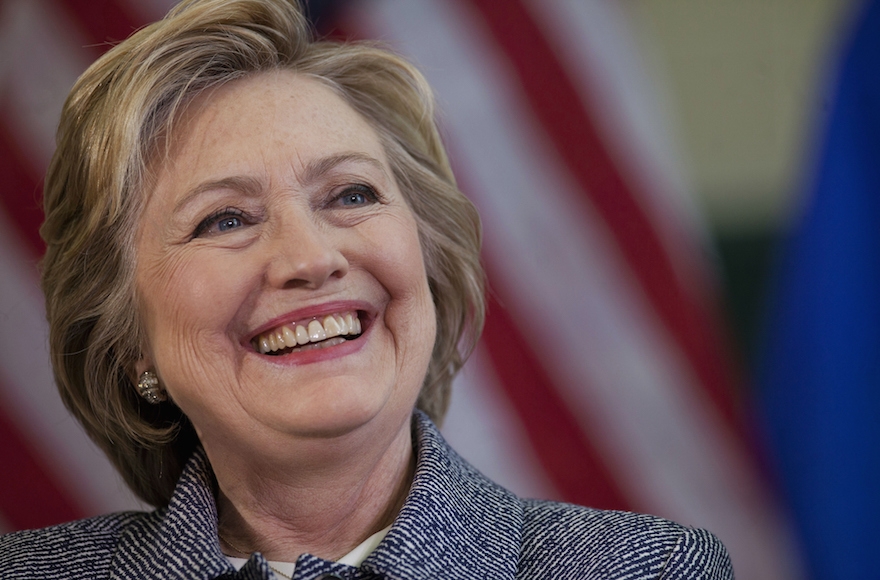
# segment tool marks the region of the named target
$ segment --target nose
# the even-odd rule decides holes
[[[296,219],[288,219],[274,232],[272,244],[272,257],[268,270],[268,282],[274,288],[304,288],[319,289],[330,279],[343,277],[349,272],[349,264],[340,247],[341,234],[305,218],[300,217]]]

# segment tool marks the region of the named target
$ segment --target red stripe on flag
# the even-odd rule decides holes
[[[482,341],[501,385],[520,419],[539,460],[549,477],[566,501],[606,509],[631,509],[630,504],[615,483],[602,458],[585,435],[576,419],[560,396],[545,370],[505,308],[497,301],[494,290],[488,294],[488,311]]]
[[[18,143],[4,119],[0,118],[0,173],[3,177],[0,187],[0,204],[18,231],[19,236],[26,244],[34,257],[43,255],[45,247],[39,235],[39,228],[43,218],[41,206],[41,180],[31,159],[20,150]],[[1,108],[8,111],[8,107]]]
[[[605,145],[596,125],[567,71],[521,1],[468,0],[482,15],[488,30],[509,60],[535,116],[555,145],[557,153],[579,184],[583,195],[605,220],[625,259],[638,280],[644,293],[679,346],[730,428],[742,433],[732,398],[733,392],[728,365],[720,349],[724,342],[714,329],[708,312],[682,288],[671,261],[649,219],[634,195]]]
[[[89,38],[91,43],[102,52],[131,35],[138,28],[144,24],[132,15],[129,9],[122,3],[117,0],[56,0],[57,4],[64,7],[67,15],[78,22],[80,28]]]
[[[4,466],[3,475],[0,479],[0,511],[7,522],[15,529],[28,529],[42,527],[84,517],[86,510],[67,490],[64,484],[47,467],[31,444],[23,437],[7,415],[4,407],[0,405],[0,439],[3,443],[0,447],[0,465]]]

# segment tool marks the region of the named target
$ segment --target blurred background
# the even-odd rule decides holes
[[[845,0],[311,0],[308,12],[321,36],[378,40],[416,61],[436,90],[441,123],[460,185],[481,209],[491,306],[482,342],[458,381],[444,432],[456,448],[479,468],[520,495],[553,498],[604,508],[644,511],[713,530],[729,547],[739,579],[879,578],[870,557],[880,552],[880,535],[871,525],[880,517],[879,316],[874,312],[878,241],[869,218],[877,214],[880,96],[877,3]],[[112,510],[143,509],[61,406],[48,368],[44,314],[38,286],[40,180],[50,156],[61,103],[78,75],[110,46],[171,8],[173,0],[0,0],[0,463],[0,531],[36,527]]]

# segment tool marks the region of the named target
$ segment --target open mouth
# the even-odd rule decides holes
[[[251,344],[256,352],[271,356],[278,356],[296,352],[325,348],[341,344],[348,340],[357,339],[362,333],[362,324],[357,311],[346,311],[292,323],[286,323],[259,335],[252,339]]]

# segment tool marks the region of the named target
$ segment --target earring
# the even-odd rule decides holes
[[[155,372],[147,370],[140,375],[137,385],[138,393],[151,404],[157,404],[167,400],[167,395],[165,390],[160,387],[158,378]]]

